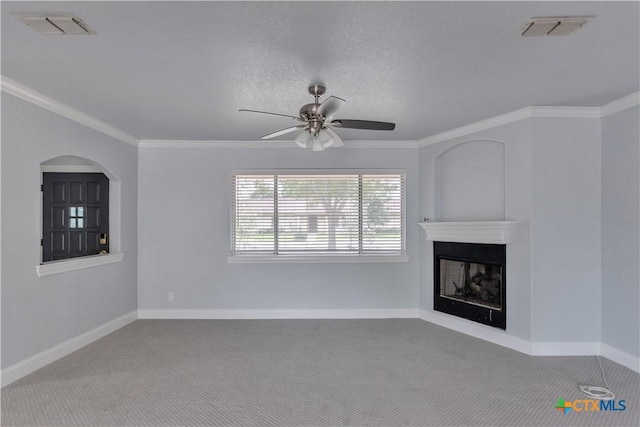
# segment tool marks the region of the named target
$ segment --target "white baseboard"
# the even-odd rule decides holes
[[[420,318],[428,322],[490,342],[533,356],[591,356],[600,355],[614,362],[640,373],[640,358],[608,345],[598,342],[530,342],[526,340],[508,335],[504,332],[484,325],[435,312],[420,310]]]
[[[640,357],[630,354],[606,344],[601,344],[601,348],[600,355],[610,360],[626,367],[640,374]]]
[[[91,343],[123,327],[137,319],[137,310],[115,319],[46,350],[10,366],[0,372],[0,385],[3,387],[47,365]]]
[[[473,322],[438,313],[415,309],[357,309],[335,310],[241,310],[179,309],[177,310],[140,310],[129,313],[6,368],[0,374],[0,385],[3,387],[107,335],[138,319],[349,319],[394,318],[419,318],[428,322],[530,355],[560,356],[575,355],[601,355],[640,374],[640,358],[608,345],[597,342],[542,342],[532,343],[523,339],[507,335],[506,332]]]
[[[431,312],[424,310],[420,310],[420,318],[428,322],[462,333],[505,347],[527,354],[531,354],[531,343],[523,339],[512,336],[501,330],[464,319],[435,312]]]
[[[531,355],[538,356],[594,356],[600,354],[600,342],[534,342],[532,344]]]
[[[326,309],[262,310],[253,310],[203,309],[147,310],[138,310],[138,319],[356,319],[379,318],[418,318],[418,309],[339,309],[335,310]]]

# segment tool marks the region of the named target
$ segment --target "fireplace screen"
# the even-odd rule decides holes
[[[498,328],[506,329],[506,245],[450,242],[436,242],[434,244],[434,279],[433,283],[434,299],[434,310],[449,314]]]
[[[503,274],[501,265],[459,261],[440,258],[440,290],[439,292],[441,297],[465,302],[490,308],[496,310],[502,310],[502,278]]]

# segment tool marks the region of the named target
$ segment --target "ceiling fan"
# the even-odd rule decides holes
[[[241,112],[250,112],[287,117],[302,123],[264,135],[260,139],[270,139],[293,132],[301,131],[295,138],[295,143],[302,148],[310,148],[314,151],[321,151],[329,147],[339,147],[345,145],[339,135],[335,132],[334,128],[344,128],[374,130],[394,130],[396,124],[387,122],[360,120],[337,119],[333,117],[346,102],[345,100],[331,95],[321,104],[318,99],[326,92],[326,87],[319,85],[311,85],[308,89],[309,93],[315,98],[315,102],[302,106],[299,112],[299,116],[295,116],[263,111],[244,109],[240,109]]]

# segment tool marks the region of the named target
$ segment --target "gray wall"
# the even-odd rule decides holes
[[[505,146],[503,142],[487,140],[476,140],[468,143],[458,144],[435,157],[435,220],[442,221],[462,221],[503,220],[505,213]]]
[[[600,119],[549,119],[535,118],[520,121],[422,148],[420,155],[420,216],[442,221],[474,219],[474,206],[482,203],[485,195],[488,203],[481,208],[479,220],[518,220],[511,242],[507,247],[507,334],[534,342],[598,342],[600,338]],[[420,309],[433,311],[432,243],[425,240],[422,244],[422,265],[420,273]],[[449,173],[442,173],[440,161],[450,156],[452,161],[447,167],[469,169],[474,165],[472,174],[464,172],[471,185],[465,187],[464,180],[453,181]],[[457,192],[455,203],[441,195],[442,191]],[[479,185],[501,187],[504,183],[504,191],[480,190]],[[496,142],[504,144],[504,154],[497,149]],[[493,150],[481,154],[472,148]],[[588,328],[583,327],[587,318],[592,319]],[[503,154],[504,168],[499,166]],[[500,181],[500,173],[504,173],[504,181]],[[504,216],[499,210],[503,202]]]
[[[531,328],[531,273],[530,254],[531,240],[530,233],[532,160],[531,121],[523,120],[517,122],[420,148],[420,219],[427,218],[438,221],[457,220],[518,220],[519,224],[512,233],[512,242],[507,247],[507,335],[529,340]],[[433,312],[433,243],[425,239],[421,229],[420,309],[429,312]],[[453,179],[451,169],[463,168],[466,179]],[[445,198],[443,192],[458,192],[454,200]],[[476,210],[480,213],[480,217],[475,218]],[[468,181],[473,184],[467,187]]]
[[[136,309],[137,241],[137,148],[109,137],[3,92],[2,97],[2,170],[2,252],[2,368],[7,367]],[[40,263],[41,198],[40,187],[40,163],[65,154],[91,159],[114,173],[122,184],[122,250],[125,254],[123,262],[38,278],[35,267]]]
[[[419,251],[417,221],[417,191],[418,170],[417,149],[344,148],[313,152],[296,148],[235,149],[219,148],[144,148],[140,148],[139,212],[139,309],[249,309],[272,310],[295,309],[416,309],[418,302],[417,282]],[[227,259],[230,243],[230,171],[240,169],[274,169],[278,168],[298,169],[309,168],[380,168],[405,169],[407,180],[407,251],[410,256],[409,263],[287,264],[228,264]],[[168,292],[175,292],[175,303],[168,302]]]
[[[640,201],[639,174],[640,176],[639,155],[640,136],[639,131],[639,108],[635,107],[604,118],[602,122],[602,342],[637,357],[640,356],[640,285],[639,277],[640,253],[639,242],[640,219],[639,211]]]
[[[432,310],[432,246],[416,223],[426,217],[435,220],[507,219],[520,221],[507,250],[508,274],[508,335],[536,342],[601,342],[638,357],[640,353],[640,293],[638,262],[640,258],[640,155],[637,107],[600,119],[538,118],[524,120],[419,149],[342,149],[314,153],[298,149],[146,148],[137,149],[2,92],[2,227],[2,369],[136,309],[413,309]],[[407,239],[408,263],[356,264],[229,264],[229,176],[231,169],[386,168],[407,170]],[[40,262],[40,163],[61,156],[86,157],[110,170],[122,184],[122,246],[125,262],[39,278],[34,268]],[[167,302],[167,292],[175,292],[176,302]],[[487,200],[477,212],[472,212],[480,201]]]
[[[533,123],[533,155],[531,245],[532,297],[532,340],[540,342],[600,342],[600,282],[601,278],[600,229],[601,184],[600,119],[572,118],[534,118]]]

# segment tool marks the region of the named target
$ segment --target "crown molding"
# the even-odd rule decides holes
[[[38,92],[15,81],[4,76],[0,76],[0,90],[60,115],[78,123],[119,140],[138,147],[139,140],[117,128],[88,115],[65,104],[61,103]]]
[[[504,125],[532,117],[532,107],[528,107],[511,112],[480,121],[454,129],[430,136],[422,139],[418,141],[418,146],[422,147],[450,140],[455,138],[465,136],[477,132]]]
[[[349,148],[415,148],[419,148],[418,141],[406,140],[377,141],[371,141],[358,140],[354,141],[345,141],[345,146]]]
[[[345,142],[345,148],[418,148],[442,142],[530,118],[602,118],[633,107],[640,105],[640,92],[636,92],[600,107],[530,106],[417,140],[385,141],[362,140]],[[179,140],[139,139],[91,116],[46,96],[5,76],[0,76],[0,90],[29,102],[114,138],[132,145],[147,148],[294,148],[292,141],[230,141],[208,140]]]
[[[141,139],[138,147],[145,148],[210,148],[291,148],[291,141],[287,142],[283,141],[229,141],[207,140],[183,140]]]
[[[551,107],[539,106],[530,107],[531,117],[540,118],[593,118],[597,119],[601,118],[601,111],[600,107],[573,107],[555,106]]]
[[[205,140],[158,140],[142,139],[138,145],[142,148],[179,148],[183,149],[188,148],[263,148],[298,148],[293,141],[227,141]],[[418,148],[418,141],[345,141],[345,148]]]
[[[636,92],[634,93],[614,101],[601,107],[601,117],[606,117],[608,116],[624,110],[630,108],[640,105],[640,92]]]
[[[417,141],[419,147],[421,147],[442,142],[511,123],[521,120],[531,118],[580,118],[599,119],[635,106],[640,105],[640,92],[636,92],[605,105],[601,107],[577,107],[555,106],[532,106],[490,118],[424,138]]]

